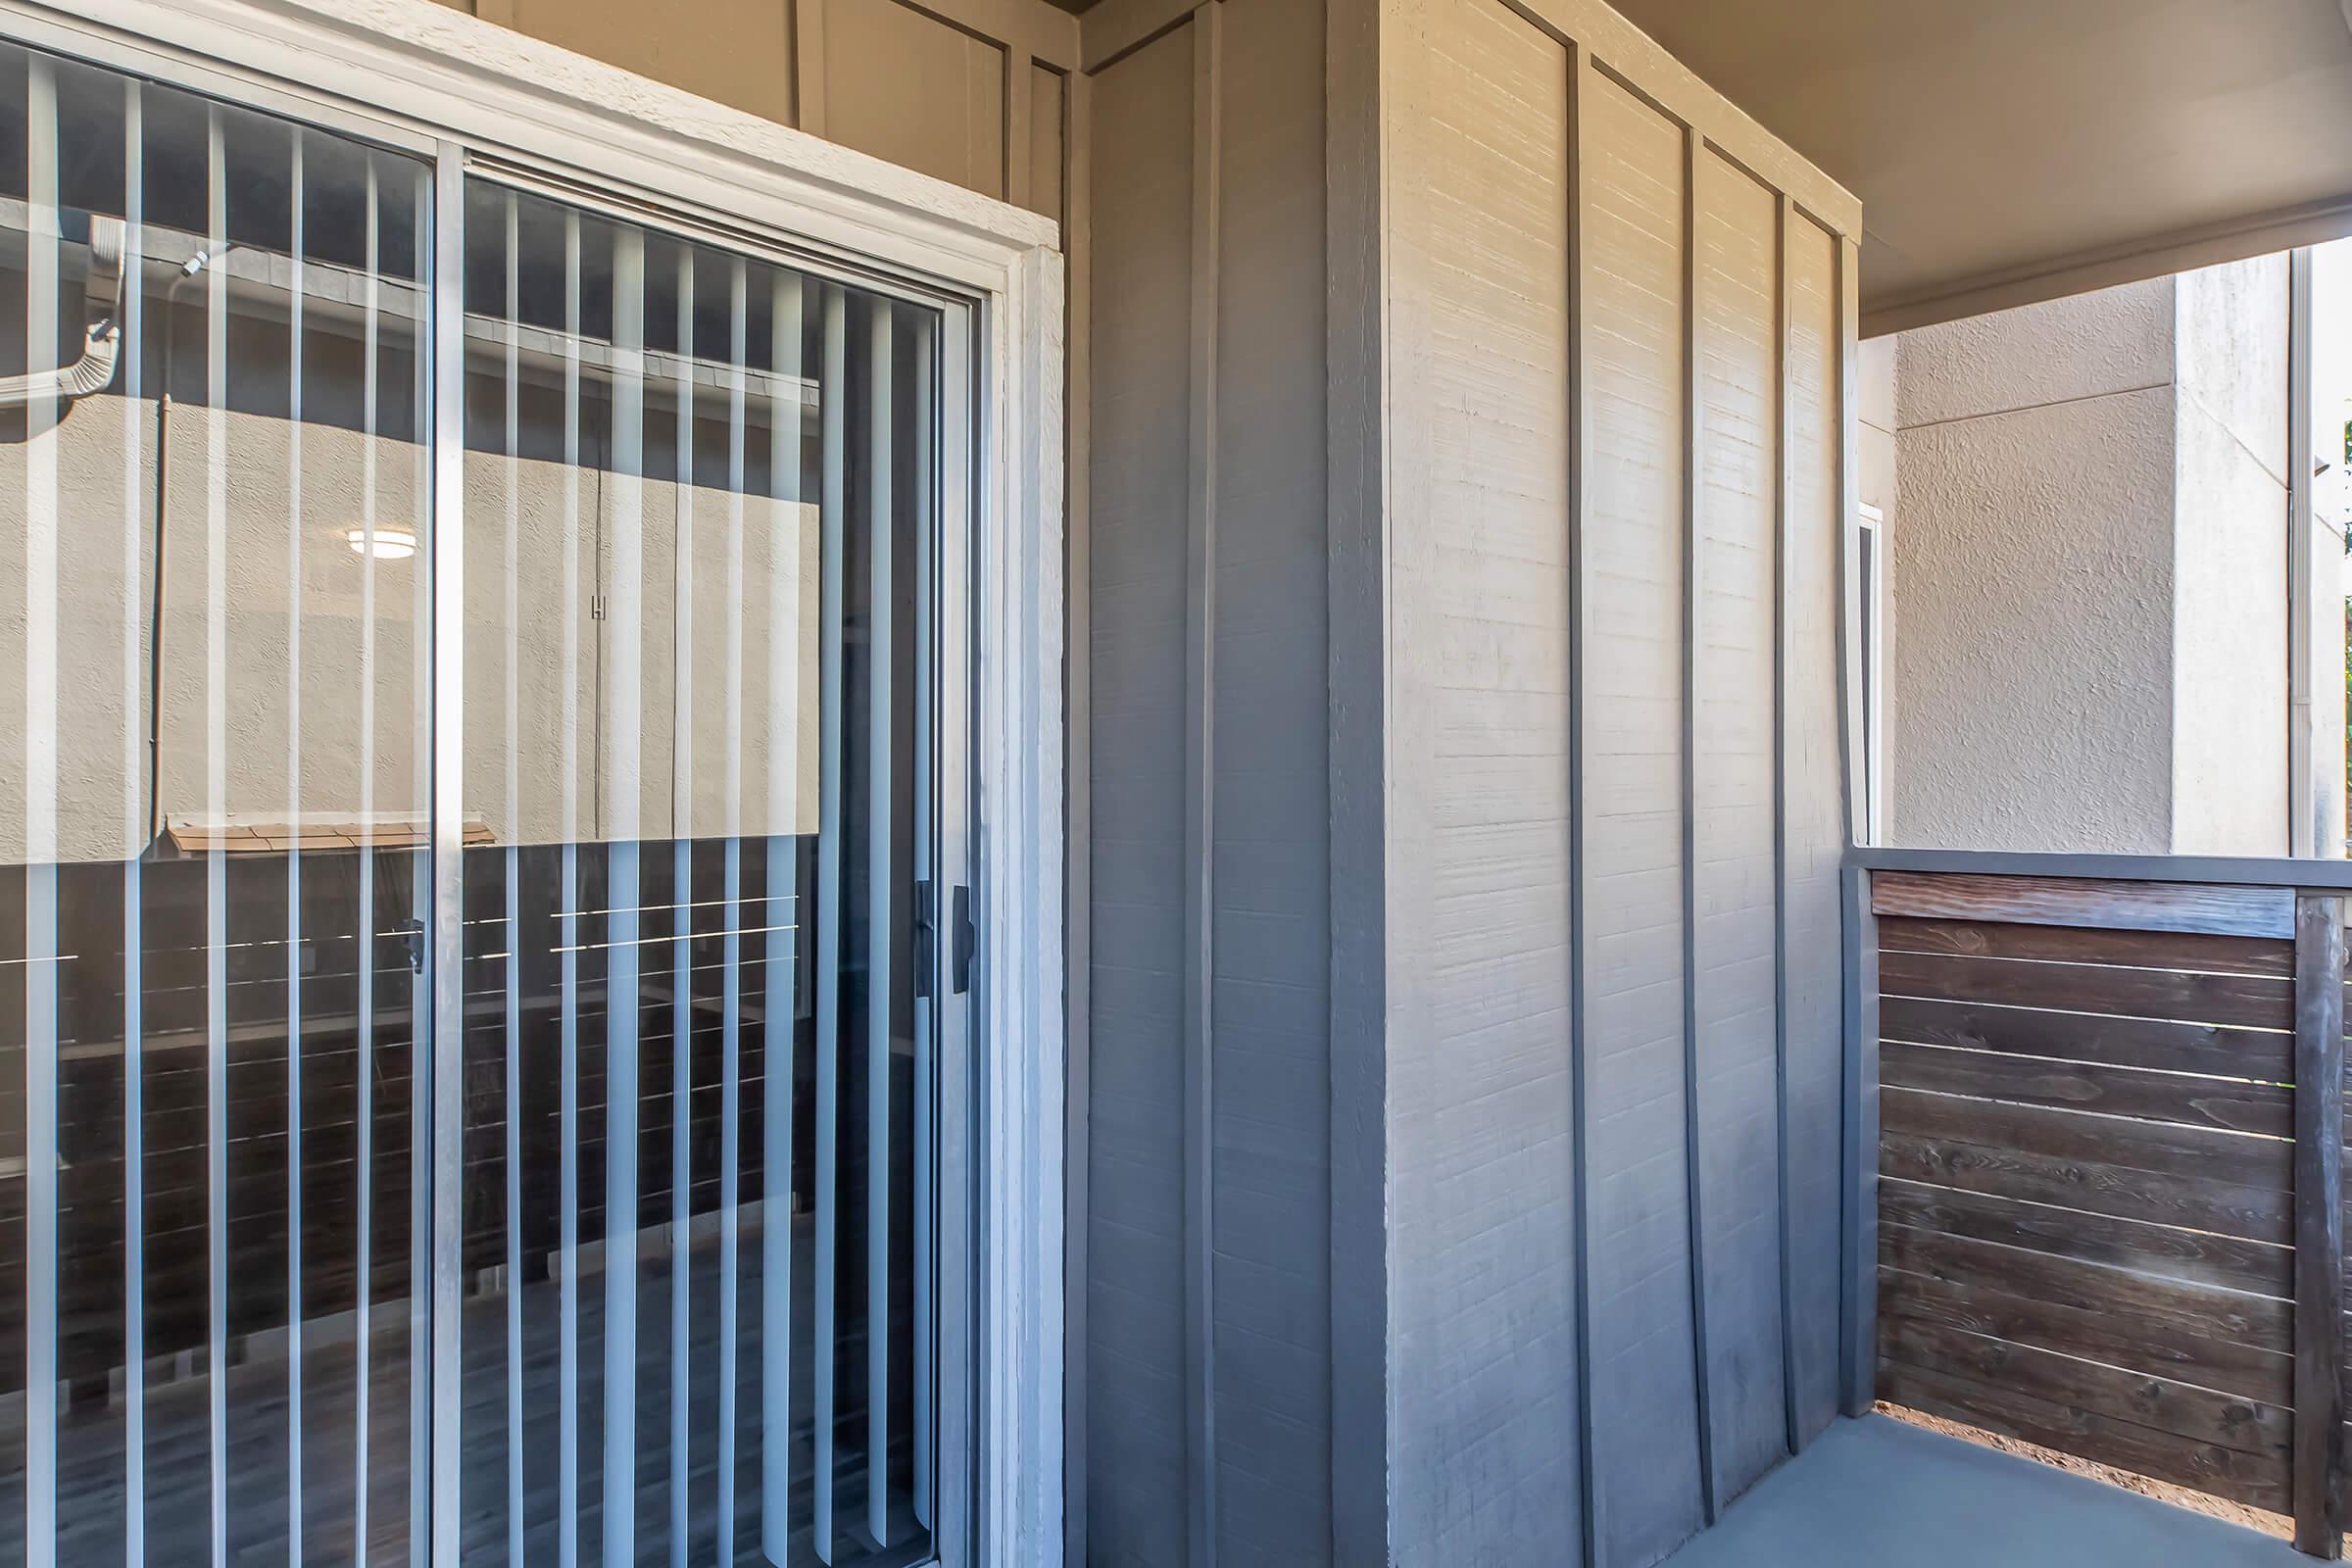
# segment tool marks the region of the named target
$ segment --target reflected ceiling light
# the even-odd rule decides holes
[[[406,529],[377,527],[371,531],[366,528],[354,527],[345,531],[346,542],[353,553],[380,560],[404,560],[415,556],[418,547],[416,533]]]

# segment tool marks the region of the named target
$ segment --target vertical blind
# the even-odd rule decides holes
[[[916,1564],[934,1553],[938,1091],[934,959],[941,315],[930,307],[482,178],[439,214],[430,161],[70,61],[0,45],[0,1292],[24,1310],[0,1313],[0,1563],[425,1562],[436,1509],[452,1509],[466,1563]],[[434,1209],[428,1084],[455,1072],[463,1101],[455,1211]],[[433,402],[463,408],[463,525],[432,515]],[[435,822],[457,824],[460,950],[431,952]],[[435,1380],[454,1380],[461,1447],[456,1495],[435,1495],[426,1453]],[[464,624],[434,624],[430,580],[440,548],[463,553]],[[458,964],[462,1038],[434,1038],[431,974]],[[434,224],[462,221],[462,278],[433,275]],[[435,659],[462,661],[463,712],[434,711]],[[433,799],[433,748],[456,742],[460,799]],[[458,1312],[453,1354],[434,1364],[435,1292]],[[433,387],[433,349],[453,333],[462,386]]]

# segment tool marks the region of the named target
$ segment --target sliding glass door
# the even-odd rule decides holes
[[[943,858],[963,791],[939,766],[960,736],[958,616],[941,582],[942,544],[960,524],[970,318],[956,302],[490,175],[449,176],[456,148],[379,145],[74,62],[0,44],[0,1564],[424,1563],[451,1517],[465,1564],[919,1564],[938,1547],[939,1395],[969,1342],[941,1263],[970,1226],[942,1222],[940,1152],[966,1105],[945,1020],[959,981],[938,936],[961,879]],[[463,432],[457,483],[437,482],[434,431]],[[458,1443],[455,1485],[431,1462],[435,1432]],[[435,921],[435,887],[458,887],[456,920]]]
[[[466,1268],[485,1281],[466,1316],[467,1559],[904,1564],[930,1556],[933,1032],[925,954],[932,809],[931,554],[937,497],[939,312],[513,189],[475,183],[466,211]]]

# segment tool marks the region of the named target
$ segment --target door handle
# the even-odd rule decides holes
[[[954,892],[951,925],[953,992],[958,996],[970,990],[972,968],[976,957],[977,932],[970,913],[970,888],[959,884]]]

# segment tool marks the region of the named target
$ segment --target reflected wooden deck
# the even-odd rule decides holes
[[[247,1346],[247,1359],[226,1373],[227,1563],[287,1563],[289,1363]],[[347,1324],[312,1324],[303,1359],[303,1560],[349,1564],[355,1557],[359,1353]],[[210,1562],[213,1501],[209,1385],[199,1356],[187,1375],[151,1388],[146,1400],[146,1561],[156,1566]],[[465,1563],[506,1566],[510,1555],[506,1297],[502,1293],[470,1301],[465,1313],[461,1529]],[[370,1340],[366,1563],[411,1562],[411,1326],[405,1302],[376,1308]],[[119,1568],[125,1561],[123,1447],[128,1410],[118,1396],[68,1411],[60,1434],[59,1568]],[[560,1561],[560,1290],[554,1281],[533,1281],[522,1288],[523,1511],[525,1560]],[[669,1563],[671,1361],[670,1277],[666,1254],[640,1258],[636,1409],[637,1563]],[[688,1562],[717,1561],[720,1250],[709,1241],[688,1251]],[[891,1451],[893,1548],[877,1552],[855,1526],[863,1519],[862,1407],[851,1401],[862,1386],[863,1337],[845,1336],[838,1347],[841,1380],[836,1568],[901,1568],[928,1557],[925,1535],[908,1511],[911,1453],[903,1438]],[[733,1563],[760,1564],[760,1237],[751,1231],[740,1246]],[[578,1561],[602,1561],[604,1277],[590,1272],[579,1282]],[[791,1563],[812,1565],[809,1347],[797,1335],[792,1404]],[[0,1405],[0,1565],[22,1563],[24,1442],[22,1401]],[[795,1324],[809,1323],[810,1221],[795,1222]],[[906,1431],[907,1415],[894,1410],[893,1429]]]

